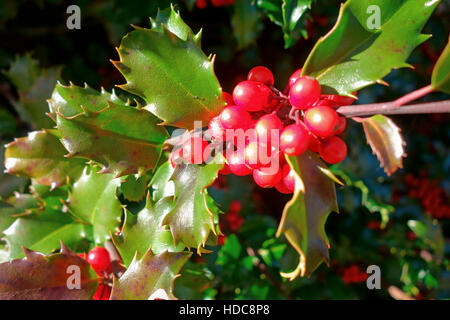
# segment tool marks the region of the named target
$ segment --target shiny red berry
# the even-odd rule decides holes
[[[211,137],[218,141],[224,141],[225,139],[225,130],[222,126],[221,121],[219,116],[216,116],[210,120],[208,127],[208,132]]]
[[[283,194],[290,194],[294,192],[288,188],[284,183],[283,180],[280,180],[275,186],[276,190]]]
[[[320,84],[315,79],[310,77],[305,76],[299,78],[290,89],[289,94],[289,101],[293,107],[299,109],[304,110],[311,106],[319,100],[321,92]]]
[[[98,287],[96,292],[93,297],[93,300],[109,300],[110,298],[111,292],[111,288],[109,285],[101,283]]]
[[[334,130],[338,123],[338,116],[336,112],[332,108],[324,106],[318,106],[320,107],[309,108],[305,113],[304,120],[306,125],[311,132],[319,137],[324,138],[328,137],[334,134]]]
[[[183,143],[182,148],[182,155],[185,161],[192,164],[201,164],[206,161],[209,155],[209,143],[200,137],[195,136],[190,138],[185,142]]]
[[[331,108],[336,109],[340,107],[335,101],[326,99],[321,99],[315,103],[313,107],[324,106],[330,107]]]
[[[319,152],[320,147],[320,143],[321,143],[319,139],[311,133],[310,132],[310,137],[309,150],[313,152]]]
[[[273,94],[269,87],[268,87],[262,83],[253,81],[242,81],[234,88],[233,93],[233,98],[236,104],[241,107],[250,112],[259,111],[271,105],[272,99]]]
[[[342,117],[338,117],[338,122],[335,128],[335,135],[339,135],[339,134],[343,133],[346,127],[346,118],[341,116]]]
[[[320,148],[319,153],[323,160],[330,164],[334,164],[338,163],[342,161],[346,158],[347,154],[347,146],[345,142],[341,138],[334,136],[332,136],[323,141]]]
[[[324,98],[335,102],[336,104],[340,106],[351,105],[355,100],[354,98],[345,96],[335,95],[324,95]],[[354,92],[353,94],[355,94]]]
[[[292,74],[289,79],[289,83],[288,84],[289,88],[293,86],[294,84],[301,76],[302,69],[301,68],[299,69]]]
[[[246,167],[245,161],[244,152],[240,150],[238,150],[233,152],[228,156],[227,154],[227,161],[230,169],[232,173],[238,176],[243,176],[248,175],[252,173],[252,169],[247,166]]]
[[[242,129],[246,130],[251,126],[253,122],[248,112],[241,108],[237,106],[228,106],[222,110],[219,116],[221,125],[225,129]]]
[[[280,147],[281,151],[290,156],[299,155],[303,153],[308,149],[310,137],[309,133],[303,124],[293,124],[286,127],[282,132],[280,139]]]
[[[260,168],[262,169],[257,169],[253,170],[253,178],[256,184],[264,188],[269,188],[273,187],[279,183],[282,177],[281,169],[277,169],[274,173],[272,167],[271,169],[265,168]]]
[[[289,164],[284,164],[282,170],[282,179],[285,186],[292,192],[295,190],[295,173],[292,169]]]
[[[279,138],[283,129],[283,125],[280,119],[276,115],[272,114],[268,114],[261,117],[257,122],[255,126],[256,135],[259,143],[264,143],[269,146],[273,146],[278,148],[279,144]]]
[[[181,163],[182,159],[182,148],[177,148],[179,149],[172,150],[171,154],[170,152],[169,160],[172,167],[175,168],[176,164],[177,164]]]
[[[92,267],[96,272],[101,273],[109,271],[111,263],[110,256],[107,250],[103,247],[96,247],[89,251],[89,252],[87,256],[87,261]]]
[[[255,81],[263,83],[271,87],[274,83],[274,77],[271,71],[267,68],[263,66],[256,66],[250,70],[248,74],[247,79],[251,81]]]

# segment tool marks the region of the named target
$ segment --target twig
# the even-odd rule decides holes
[[[400,107],[394,104],[397,100],[393,102],[381,103],[368,104],[364,105],[344,106],[337,109],[336,111],[342,115],[348,117],[365,116],[369,116],[379,114],[391,115],[412,114],[437,113],[450,113],[450,100],[426,103],[417,104]]]

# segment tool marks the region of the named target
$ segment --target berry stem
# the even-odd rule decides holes
[[[350,106],[345,106],[341,107],[336,110],[338,113],[346,117],[369,116],[380,114],[390,115],[413,114],[442,113],[450,113],[450,100],[439,101],[435,102],[423,103],[405,106],[401,108],[397,105],[393,104],[398,100],[392,102]]]
[[[398,107],[418,99],[432,92],[433,90],[432,86],[428,84],[428,86],[422,88],[411,92],[396,100],[392,102],[394,106]]]

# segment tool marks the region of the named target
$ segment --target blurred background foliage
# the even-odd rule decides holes
[[[195,257],[184,267],[183,276],[176,281],[176,293],[180,298],[219,299],[384,299],[395,298],[438,299],[450,297],[450,263],[449,223],[450,163],[448,114],[393,117],[401,128],[407,144],[404,168],[390,177],[386,176],[366,143],[361,126],[350,120],[346,135],[350,148],[348,159],[331,168],[347,185],[337,188],[341,213],[330,215],[326,227],[330,240],[330,267],[323,265],[310,277],[289,282],[279,276],[279,270],[290,270],[296,263],[297,255],[283,239],[275,239],[275,233],[282,209],[288,198],[273,190],[262,190],[244,177],[221,177],[209,191],[223,208],[221,245],[210,254]],[[148,18],[172,3],[176,4],[186,22],[196,31],[203,29],[202,47],[206,54],[217,54],[215,69],[224,90],[229,91],[254,65],[265,65],[274,71],[277,87],[283,90],[291,73],[301,67],[314,43],[332,27],[337,17],[340,1],[336,0],[257,0],[213,1],[118,0],[78,1],[81,11],[81,30],[67,30],[66,25],[68,0],[1,0],[0,5],[0,139],[1,146],[33,129],[53,126],[45,114],[49,97],[57,79],[65,83],[88,84],[92,87],[109,89],[125,81],[108,60],[118,58],[114,48],[131,28],[130,24],[149,26]],[[447,42],[450,25],[450,4],[443,0],[424,30],[434,36],[413,52],[409,61],[416,69],[395,70],[385,79],[391,86],[374,85],[358,93],[359,103],[388,101],[428,84],[432,67]],[[25,179],[0,173],[0,198],[9,199],[16,192],[28,192],[31,183]],[[377,265],[381,268],[382,290],[367,290],[365,269],[370,265]],[[432,94],[423,100],[449,99],[445,94]],[[0,261],[5,259],[2,250],[4,243],[0,243]],[[3,148],[0,159],[3,164]]]

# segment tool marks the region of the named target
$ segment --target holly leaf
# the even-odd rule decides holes
[[[389,118],[383,115],[376,115],[369,118],[357,120],[362,123],[368,144],[370,145],[374,154],[376,155],[385,171],[388,176],[395,172],[398,169],[403,167],[403,157],[407,157],[404,151],[405,143],[401,134],[401,129]]]
[[[5,230],[16,220],[15,216],[19,214],[24,212],[24,210],[16,208],[12,206],[7,203],[0,202],[0,238],[2,235],[4,230]]]
[[[450,37],[449,41],[444,49],[433,70],[431,84],[434,90],[438,90],[450,94]]]
[[[108,102],[108,106],[100,111],[92,112],[85,109],[83,113],[74,116],[68,117],[61,113],[57,114],[57,125],[62,137],[62,143],[69,152],[69,157],[84,157],[98,162],[103,165],[102,173],[113,173],[116,177],[135,173],[142,174],[156,165],[161,153],[161,146],[167,137],[167,133],[164,127],[158,125],[158,119],[145,110],[118,105],[112,102]]]
[[[110,93],[102,89],[100,92],[88,86],[86,83],[84,87],[77,86],[72,83],[68,86],[58,83],[54,89],[50,99],[47,100],[51,117],[56,120],[56,116],[59,112],[66,117],[73,117],[87,110],[93,112],[98,112],[108,107],[108,101],[112,102],[117,105],[125,106],[129,106],[129,103],[126,103],[117,96],[114,90]]]
[[[29,250],[24,248],[25,258],[10,261],[0,264],[0,300],[86,300],[91,299],[97,287],[97,282],[96,277],[91,274],[89,265],[86,261],[70,251],[64,246],[59,253],[46,256],[40,253]],[[75,276],[79,276],[79,288],[70,289],[68,284],[76,285]]]
[[[322,86],[323,93],[344,95],[349,96],[354,92],[377,82],[385,83],[382,79],[394,68],[411,67],[405,62],[415,47],[427,40],[430,36],[421,34],[421,30],[440,1],[418,0],[395,1],[385,0],[348,0],[341,8],[337,22],[327,35],[319,39],[307,59],[303,68],[302,74],[315,77]]]
[[[231,23],[233,28],[234,35],[238,43],[238,49],[242,49],[247,47],[255,43],[257,37],[262,30],[263,26],[261,20],[261,14],[256,5],[252,1],[242,0],[236,0],[234,7],[234,13],[231,19]]]
[[[297,157],[286,157],[289,164],[294,171],[296,180],[294,193],[292,198],[285,206],[279,226],[276,234],[277,238],[283,234],[299,255],[299,263],[294,271],[287,273],[282,273],[282,276],[288,278],[292,281],[299,276],[309,275],[323,262],[329,263],[329,242],[325,232],[325,223],[328,216],[332,211],[338,212],[338,207],[334,182],[329,176],[324,173],[325,165],[316,155],[309,151]]]
[[[145,195],[147,187],[150,177],[146,174],[139,177],[136,175],[129,175],[121,182],[120,187],[120,192],[126,200],[131,201],[137,202],[143,199]]]
[[[188,40],[189,35],[197,44],[200,48],[201,30],[195,35],[191,28],[183,21],[179,12],[175,10],[175,8],[172,4],[171,7],[163,10],[158,10],[158,13],[155,19],[151,18],[150,19],[152,30],[155,30],[164,33],[164,26],[169,31],[177,36],[184,41]]]
[[[10,174],[25,176],[33,178],[40,184],[55,188],[67,183],[68,179],[73,180],[77,178],[81,173],[85,164],[84,159],[75,159],[63,157],[67,152],[59,140],[58,133],[56,130],[43,130],[39,131],[30,132],[27,137],[17,138],[6,146],[5,157],[5,165],[6,171]]]
[[[208,194],[207,189],[214,182],[218,175],[218,171],[223,167],[223,158],[219,155],[209,163],[201,166],[188,164],[177,165],[170,180],[174,181],[175,191],[175,204],[172,210],[164,218],[162,224],[169,225],[176,245],[180,241],[188,247],[193,247],[200,251],[200,246],[204,247],[209,235],[211,231],[216,235],[215,222],[214,216],[218,214],[218,208]]]
[[[283,29],[285,45],[286,49],[291,47],[293,45],[302,37],[307,38],[306,23],[302,18],[307,10],[311,8],[312,0],[283,0],[282,8],[283,24]]]
[[[207,58],[189,32],[186,40],[178,38],[179,29],[175,35],[166,26],[161,24],[158,28],[150,30],[138,27],[123,38],[118,51],[121,60],[113,62],[128,82],[119,87],[143,98],[146,103],[145,109],[151,112],[164,121],[162,124],[191,129],[194,127],[194,121],[202,121],[206,123],[220,112],[225,104],[222,97],[222,90],[213,70],[214,58]]]
[[[68,206],[71,213],[77,218],[84,222],[92,225],[93,229],[93,235],[95,243],[101,243],[110,238],[110,233],[118,232],[123,209],[121,204],[116,195],[116,191],[120,183],[120,179],[116,178],[110,174],[102,174],[98,173],[98,168],[86,166],[81,176],[74,184],[69,196]]]
[[[4,233],[10,248],[10,259],[20,258],[24,256],[22,246],[47,254],[51,253],[60,246],[60,242],[62,241],[74,249],[77,244],[92,232],[90,226],[76,222],[68,213],[63,211],[61,206],[61,202],[57,201],[54,207],[44,204],[42,208],[32,209],[26,214],[19,215]]]
[[[153,253],[157,254],[167,250],[171,252],[180,251],[184,250],[184,246],[181,242],[175,247],[171,232],[168,228],[162,226],[162,222],[165,216],[172,210],[174,203],[171,198],[164,198],[154,203],[148,193],[145,208],[135,215],[126,210],[124,225],[120,236],[113,235],[113,240],[121,256],[124,265],[128,267],[135,256],[139,258],[146,253],[150,247]]]
[[[175,253],[166,251],[158,254],[153,254],[149,249],[141,259],[134,258],[127,270],[119,279],[115,278],[110,300],[132,300],[167,299],[176,299],[173,293],[173,285],[181,268],[191,256],[191,252],[181,252]]]
[[[159,167],[153,176],[150,184],[152,191],[152,197],[155,202],[165,197],[173,197],[175,194],[175,188],[174,183],[171,179],[174,170],[170,163],[167,161]]]
[[[41,69],[37,60],[33,59],[29,54],[22,56],[18,56],[11,64],[9,69],[3,73],[8,77],[17,89],[19,101],[11,101],[15,109],[22,119],[30,124],[33,129],[49,128],[54,125],[50,118],[45,115],[48,111],[48,107],[46,101],[50,96],[60,74],[60,68]]]

